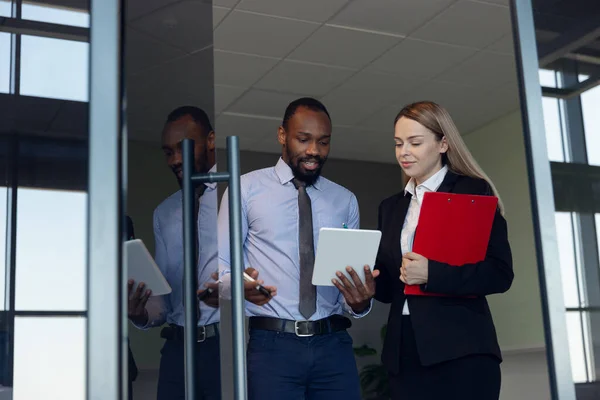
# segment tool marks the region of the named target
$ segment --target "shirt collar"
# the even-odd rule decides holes
[[[440,170],[421,184],[418,186],[423,187],[429,191],[437,191],[437,190],[443,181],[446,174],[448,170],[448,168],[445,164]],[[407,184],[404,191],[405,195],[408,193],[415,197],[415,190],[416,190],[414,178],[411,178]]]
[[[204,184],[210,189],[214,189],[217,187],[217,183],[215,182],[208,183],[208,182]],[[215,163],[212,168],[207,172],[212,173],[218,172],[217,171],[217,167],[216,163]]]
[[[275,167],[275,172],[281,184],[284,185],[290,182],[295,178],[292,171],[288,164],[280,157]],[[321,178],[320,176],[312,186],[320,190],[321,188]]]

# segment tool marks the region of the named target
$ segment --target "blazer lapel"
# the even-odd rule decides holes
[[[445,177],[437,191],[438,192],[450,193],[453,189],[456,182],[458,178],[458,175],[448,170]]]
[[[400,267],[402,260],[401,237],[401,233],[402,229],[410,202],[411,198],[411,194],[407,194],[400,197],[397,202],[393,211],[393,222],[389,225],[393,228],[392,240],[393,240],[391,248],[396,249],[394,253],[394,258],[397,269]]]

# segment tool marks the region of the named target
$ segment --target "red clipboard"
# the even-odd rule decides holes
[[[429,259],[459,267],[466,264],[476,263],[484,260],[486,255],[493,222],[498,204],[498,198],[494,196],[489,196],[458,194],[439,192],[429,192],[424,194],[419,218],[413,244],[412,251]],[[405,285],[405,295],[445,296],[445,295],[423,292],[420,285]]]

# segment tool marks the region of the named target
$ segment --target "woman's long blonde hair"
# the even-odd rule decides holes
[[[440,140],[445,136],[448,146],[448,151],[442,155],[442,160],[443,164],[447,165],[449,170],[456,174],[485,180],[491,187],[494,195],[499,199],[498,205],[501,213],[504,215],[504,207],[497,190],[491,180],[480,167],[468,149],[449,113],[442,106],[430,101],[420,101],[405,106],[397,115],[394,122],[394,127],[400,118],[405,117],[417,122],[425,127],[435,134],[437,139]],[[405,183],[408,182],[408,178],[403,172]]]

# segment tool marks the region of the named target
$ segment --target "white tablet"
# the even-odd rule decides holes
[[[373,270],[381,238],[381,232],[376,230],[345,229],[335,228],[320,228],[319,239],[315,258],[315,262],[312,279],[312,284],[320,286],[333,286],[332,279],[336,277],[336,271],[341,271],[351,280],[350,276],[346,271],[346,267],[349,266],[355,270],[363,283],[365,282],[364,271],[364,266],[367,265]]]
[[[140,282],[144,282],[147,289],[152,291],[152,296],[156,296],[165,295],[171,293],[171,287],[165,278],[144,244],[140,239],[125,241],[124,249],[128,278],[134,280],[134,290]]]

